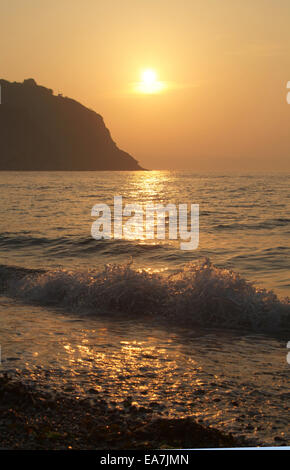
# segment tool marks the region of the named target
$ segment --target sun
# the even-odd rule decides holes
[[[155,70],[151,69],[147,68],[149,69],[144,69],[141,73],[141,79],[137,84],[136,89],[139,93],[150,94],[155,94],[161,92],[164,88],[164,83],[157,80],[157,74]]]
[[[143,71],[141,75],[142,81],[145,85],[150,86],[154,85],[156,82],[156,73],[154,70],[150,69],[147,69]]]

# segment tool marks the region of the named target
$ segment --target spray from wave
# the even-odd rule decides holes
[[[268,331],[290,329],[290,303],[288,298],[280,300],[271,290],[259,289],[236,273],[230,270],[215,267],[208,258],[199,263],[189,263],[175,273],[167,276],[133,268],[131,262],[119,265],[115,264],[106,265],[102,271],[89,270],[82,272],[64,270],[48,271],[36,271],[4,266],[0,267],[0,280],[3,292],[24,302],[47,306],[55,306],[79,313],[94,314],[127,314],[137,316],[147,315],[170,320],[179,324],[196,325],[204,327],[243,328],[259,331]]]

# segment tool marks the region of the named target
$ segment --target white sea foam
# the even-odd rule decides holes
[[[43,273],[19,271],[11,272],[11,268],[2,267],[0,271],[1,277],[6,279],[5,290],[7,294],[28,303],[60,307],[70,311],[89,314],[126,314],[138,316],[147,315],[165,318],[177,323],[183,322],[187,325],[198,325],[203,327],[244,328],[260,331],[290,329],[290,306],[289,299],[280,299],[271,291],[257,288],[238,274],[232,271],[215,267],[208,258],[199,263],[189,263],[172,275],[167,276],[134,269],[131,263],[106,265],[102,271],[91,270],[83,272],[63,270],[49,271]]]

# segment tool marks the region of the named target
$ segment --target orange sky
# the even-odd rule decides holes
[[[32,77],[39,83],[78,100],[103,115],[105,122],[118,146],[132,154],[145,168],[160,169],[225,170],[289,170],[290,154],[290,106],[286,101],[286,85],[290,77],[290,1],[284,0],[104,0],[1,0],[0,45],[1,77],[12,81]],[[155,69],[160,80],[169,84],[163,92],[150,95],[133,92],[132,84],[140,79],[140,71],[145,68]]]

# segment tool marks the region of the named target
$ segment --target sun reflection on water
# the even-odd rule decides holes
[[[26,380],[36,387],[48,387],[88,401],[94,405],[101,399],[106,401],[111,408],[124,408],[131,406],[148,408],[155,414],[165,414],[171,416],[190,416],[233,429],[239,426],[239,431],[247,433],[236,420],[237,413],[246,413],[250,410],[261,419],[261,413],[265,413],[265,408],[257,411],[256,394],[264,394],[266,380],[267,390],[271,390],[271,403],[267,403],[267,416],[278,428],[285,429],[283,405],[280,394],[287,393],[286,378],[287,371],[277,367],[282,349],[273,341],[269,346],[269,338],[257,346],[257,336],[253,342],[248,338],[234,340],[231,336],[209,334],[193,336],[175,327],[172,332],[159,327],[157,323],[150,323],[150,328],[141,322],[96,320],[80,324],[80,320],[71,322],[70,318],[46,311],[45,315],[37,315],[37,322],[32,322],[33,308],[29,314],[24,308],[21,318],[21,329],[26,336],[26,348],[16,366],[20,367],[22,380]],[[253,385],[249,378],[255,376],[255,394],[251,393]],[[22,326],[27,314],[29,327]],[[264,374],[266,362],[269,372],[269,377]],[[270,428],[268,435],[269,440],[274,433]],[[15,340],[19,341],[25,339],[16,335]],[[5,344],[5,351],[9,349],[9,344]],[[255,362],[248,359],[255,356]],[[238,408],[232,405],[239,402]],[[10,312],[10,321],[14,311]],[[223,361],[226,353],[227,361]],[[15,347],[14,341],[11,347]]]

